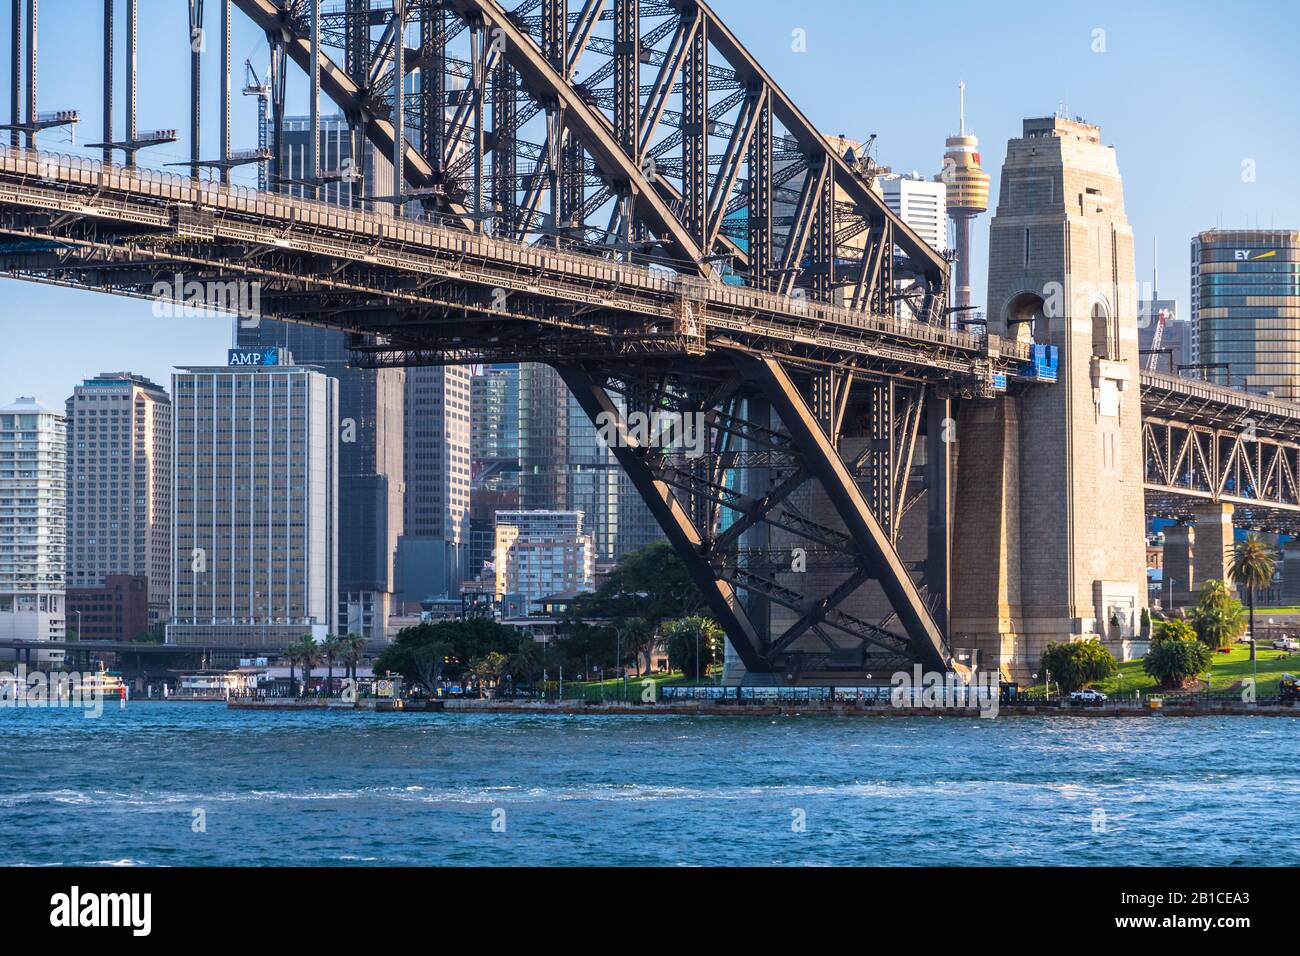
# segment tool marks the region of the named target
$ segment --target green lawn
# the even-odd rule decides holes
[[[1290,654],[1264,646],[1259,646],[1256,665],[1258,677],[1257,697],[1268,697],[1277,695],[1280,677],[1284,673],[1300,674],[1300,654]],[[1234,645],[1229,654],[1213,653],[1210,683],[1212,692],[1228,691],[1245,678],[1251,677],[1253,672],[1247,645]],[[1120,663],[1118,675],[1093,686],[1112,696],[1129,696],[1139,688],[1145,696],[1155,689],[1155,681],[1142,671],[1142,659]]]

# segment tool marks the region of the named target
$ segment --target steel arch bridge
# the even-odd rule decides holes
[[[191,60],[188,170],[171,175],[138,167],[139,154],[177,134],[136,128],[137,32],[138,0],[103,0],[104,118],[100,160],[40,153],[38,135],[79,115],[37,110],[37,0],[12,0],[10,148],[0,151],[0,268],[11,277],[149,298],[232,282],[258,283],[263,316],[352,332],[357,364],[374,366],[530,360],[549,364],[593,420],[615,423],[615,454],[697,582],[748,670],[791,678],[858,674],[918,662],[943,671],[954,665],[944,635],[949,591],[953,454],[945,432],[955,398],[992,395],[1036,378],[1028,346],[955,330],[947,308],[948,265],[870,190],[870,162],[817,130],[706,4],[697,0],[527,0],[509,11],[495,0],[188,0]],[[231,34],[240,15],[267,36],[271,73],[255,90],[267,109],[268,149],[236,150],[231,135]],[[634,412],[697,414],[706,425],[706,454],[692,458],[637,437],[627,425]],[[219,19],[219,147],[203,151],[201,60],[214,7]],[[291,76],[310,90],[309,152],[303,173],[284,166],[286,84]],[[347,119],[358,165],[324,169],[319,133],[321,99],[332,101]],[[365,142],[398,170],[390,195],[367,194]],[[267,165],[265,192],[230,185],[232,169],[249,161]],[[910,520],[926,547],[904,555],[899,534]],[[121,73],[126,130],[115,135],[114,89]],[[125,15],[126,51],[115,51],[116,19]]]

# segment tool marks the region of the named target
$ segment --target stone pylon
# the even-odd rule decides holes
[[[1030,680],[1048,643],[1097,636],[1119,656],[1139,631],[1146,593],[1138,331],[1132,233],[1124,213],[1121,179],[1114,149],[1101,143],[1099,127],[1059,117],[1025,120],[1022,137],[1009,141],[996,215],[990,226],[988,325],[990,334],[1059,349],[1059,378],[1055,385],[1035,385],[1010,398],[966,403],[959,414],[952,645],[978,647],[981,667],[998,667],[1006,677]]]

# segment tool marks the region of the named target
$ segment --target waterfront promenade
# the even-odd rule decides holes
[[[880,717],[953,717],[976,718],[1028,716],[1039,717],[1080,717],[1249,716],[1300,717],[1299,707],[1274,703],[1250,703],[1217,699],[1163,700],[1154,708],[1150,699],[1081,706],[1061,701],[1001,704],[982,713],[980,707],[896,707],[885,701],[680,700],[643,703],[622,702],[479,699],[391,700],[367,698],[350,703],[333,698],[233,698],[227,703],[230,708],[260,711],[293,710],[371,710],[407,713],[489,714],[661,716],[666,715],[736,717],[791,715]]]

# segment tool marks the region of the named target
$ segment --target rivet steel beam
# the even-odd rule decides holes
[[[926,606],[887,533],[868,506],[846,466],[834,448],[781,363],[770,357],[737,354],[737,364],[742,373],[764,393],[803,454],[806,467],[819,481],[827,497],[862,553],[865,569],[877,580],[906,631],[915,655],[922,664],[940,672],[949,669],[949,658],[943,635]]]

